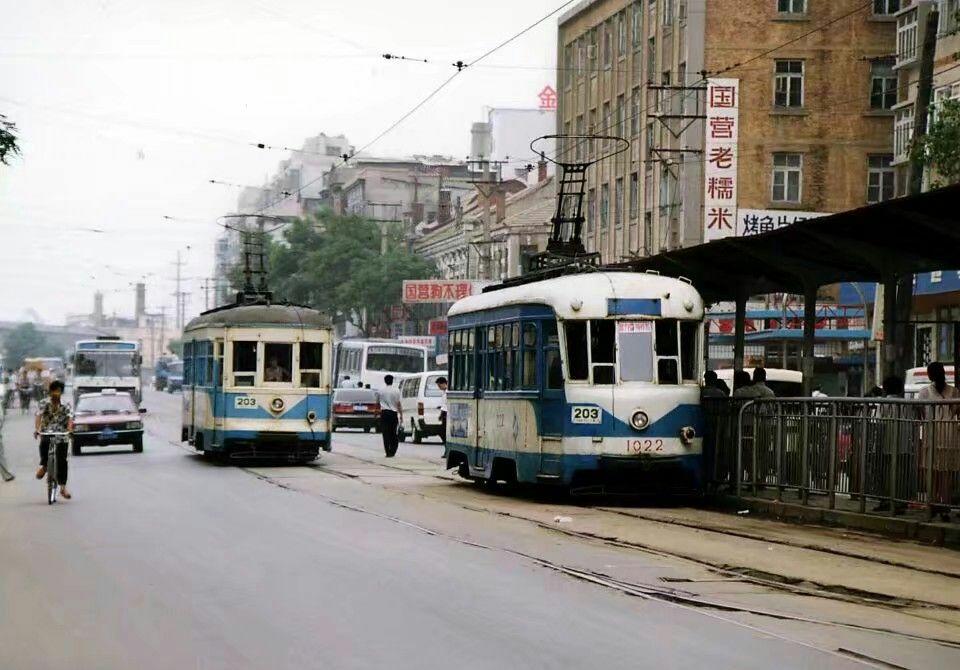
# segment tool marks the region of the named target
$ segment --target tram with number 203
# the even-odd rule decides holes
[[[183,337],[183,358],[184,366],[182,439],[206,455],[239,458],[279,459],[294,462],[314,461],[320,450],[330,450],[329,430],[333,332],[330,320],[325,314],[310,308],[259,301],[252,304],[234,304],[205,312],[187,324]]]
[[[447,468],[457,468],[462,477],[490,483],[500,481],[562,485],[573,491],[632,489],[696,491],[701,489],[703,420],[700,408],[700,380],[704,341],[702,297],[688,281],[653,274],[602,270],[567,275],[492,289],[456,302],[448,312],[450,385],[448,393],[448,436],[445,454]]]

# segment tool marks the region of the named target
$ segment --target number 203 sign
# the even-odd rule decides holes
[[[256,397],[250,396],[237,396],[234,400],[234,407],[240,409],[253,409],[258,406]]]
[[[593,406],[573,406],[571,409],[571,422],[575,424],[600,424],[602,421],[602,413],[599,407]]]

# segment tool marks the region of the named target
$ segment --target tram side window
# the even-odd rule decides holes
[[[655,322],[656,336],[655,344],[656,348],[658,383],[663,384],[680,384],[678,322],[673,319],[662,319]]]
[[[514,323],[506,328],[506,332],[510,335],[505,345],[509,348],[507,352],[506,375],[506,382],[505,387],[512,390],[520,387],[520,323]]]
[[[214,383],[214,367],[215,363],[214,350],[214,344],[212,341],[204,342],[204,366],[206,371],[205,373],[204,384],[211,385]]]
[[[543,339],[546,388],[551,389],[563,389],[563,375],[562,362],[560,354],[557,322],[552,319],[543,321]]]
[[[299,342],[300,387],[309,388],[319,388],[322,368],[322,362],[323,344],[318,342]]]
[[[680,342],[681,372],[683,381],[699,381],[699,375],[697,371],[698,366],[697,345],[698,335],[702,327],[700,323],[696,321],[680,321]]]
[[[250,341],[233,341],[233,380],[234,386],[254,386],[257,366],[257,343]]]
[[[536,370],[537,350],[537,329],[535,323],[531,322],[524,322],[522,329],[523,360],[522,367],[522,387],[526,389],[536,388],[537,382]]]
[[[216,380],[217,386],[223,387],[223,367],[224,347],[224,343],[218,340],[215,344],[215,350],[214,350],[216,361]]]
[[[589,375],[587,348],[587,321],[566,321],[564,326],[566,339],[568,372],[570,380],[587,380]]]
[[[185,342],[183,345],[182,357],[183,356],[184,379],[183,384],[187,386],[193,385],[193,342]]]

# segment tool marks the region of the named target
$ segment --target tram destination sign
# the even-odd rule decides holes
[[[443,303],[451,303],[466,297],[480,293],[482,289],[488,282],[465,280],[446,280],[431,279],[427,280],[403,280],[403,303],[408,304]]]

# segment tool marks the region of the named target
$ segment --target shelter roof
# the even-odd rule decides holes
[[[771,232],[749,237],[731,237],[618,264],[612,267],[641,271],[655,270],[667,275],[688,277],[708,303],[735,297],[739,293],[751,295],[784,291],[802,294],[806,285],[818,286],[849,281],[881,282],[893,275],[903,275],[955,267],[960,259],[960,184],[916,195],[899,198],[819,218],[806,220]]]

